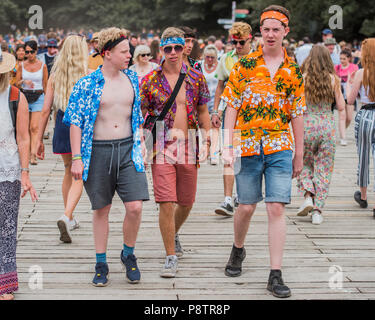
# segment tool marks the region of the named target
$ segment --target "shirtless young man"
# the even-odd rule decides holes
[[[164,131],[157,134],[156,148],[157,153],[156,158],[151,167],[154,187],[155,201],[160,204],[159,224],[166,251],[166,261],[161,273],[161,277],[174,277],[177,271],[177,256],[182,256],[183,252],[177,233],[187,218],[192,208],[195,199],[197,184],[197,171],[198,149],[192,145],[197,145],[198,123],[202,129],[204,156],[207,157],[207,149],[210,143],[206,133],[210,131],[210,121],[208,109],[206,104],[210,97],[206,81],[202,73],[188,66],[183,63],[183,53],[185,42],[183,30],[175,28],[168,28],[162,33],[161,46],[165,59],[162,65],[144,78],[141,87],[142,109],[144,113],[148,112],[152,116],[159,116],[177,83],[180,73],[185,75],[182,85],[170,110],[164,118]],[[149,129],[145,124],[145,129]]]
[[[78,81],[73,90],[68,107],[65,113],[64,122],[71,126],[70,137],[73,156],[72,175],[74,179],[82,179],[93,209],[93,227],[96,252],[96,272],[93,281],[93,286],[107,286],[109,269],[106,260],[107,243],[109,230],[108,217],[115,190],[124,203],[126,214],[123,225],[123,244],[124,248],[121,254],[121,261],[126,269],[127,280],[132,283],[137,283],[140,279],[140,273],[133,253],[141,220],[142,201],[149,200],[148,188],[143,160],[140,133],[140,127],[143,122],[140,106],[140,100],[137,74],[127,69],[128,64],[131,58],[127,31],[116,28],[109,28],[101,31],[98,36],[99,48],[104,60],[103,66],[94,72]]]

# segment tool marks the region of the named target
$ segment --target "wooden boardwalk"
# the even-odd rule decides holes
[[[124,215],[123,205],[116,194],[110,216],[110,235],[107,255],[110,269],[110,285],[104,289],[91,286],[95,262],[95,253],[92,232],[90,203],[85,192],[75,212],[82,228],[73,231],[73,244],[60,244],[56,220],[63,214],[63,203],[61,195],[61,185],[64,167],[60,158],[52,154],[49,139],[46,150],[47,159],[31,169],[32,181],[41,199],[34,205],[28,196],[21,201],[19,224],[17,260],[19,273],[20,289],[16,295],[17,299],[129,299],[171,300],[182,299],[276,299],[265,290],[269,269],[269,261],[266,212],[264,203],[260,204],[252,221],[246,243],[247,257],[243,264],[243,275],[238,278],[228,278],[223,274],[233,241],[233,218],[220,218],[214,214],[214,207],[223,200],[222,167],[203,165],[199,172],[197,200],[190,217],[180,232],[180,239],[186,254],[179,261],[179,271],[175,279],[161,279],[159,273],[165,257],[158,225],[158,210],[154,202],[151,188],[151,201],[145,203],[143,217],[135,253],[143,278],[138,285],[127,284],[119,259],[122,243],[122,223]],[[353,199],[355,189],[357,160],[352,125],[348,131],[349,145],[345,147],[337,146],[335,169],[329,197],[324,214],[325,221],[319,226],[312,225],[309,217],[297,217],[296,212],[303,199],[296,191],[294,181],[292,204],[287,206],[287,239],[284,256],[283,275],[292,292],[292,299],[375,299],[375,221],[372,217],[372,209],[360,209]],[[29,282],[33,275],[31,266],[39,266],[43,272],[43,289],[33,289]],[[338,265],[342,272],[342,287],[330,288],[330,279],[334,275],[328,271]],[[375,201],[375,196],[370,192],[369,201],[371,208]]]

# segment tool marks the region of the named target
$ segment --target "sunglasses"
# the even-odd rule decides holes
[[[33,50],[29,50],[31,51],[27,50],[26,49],[25,54],[33,54],[37,51]]]
[[[57,49],[57,46],[48,46],[48,48],[53,48]]]
[[[206,56],[207,59],[215,59],[217,57],[215,56]]]
[[[146,54],[140,54],[141,57],[146,57],[147,56],[148,57],[152,55],[149,53]]]
[[[235,40],[231,40],[231,43],[236,46],[238,43],[242,46],[244,46],[247,40],[241,40],[239,41]]]
[[[173,48],[176,53],[181,53],[183,51],[184,47],[180,45],[175,45],[177,46],[168,46],[164,47],[163,52],[164,50],[164,53],[168,54],[172,53]]]

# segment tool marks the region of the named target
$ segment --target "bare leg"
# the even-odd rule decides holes
[[[142,208],[143,204],[142,201],[133,201],[131,202],[124,203],[126,211],[126,213],[123,224],[123,239],[124,243],[129,247],[135,247],[137,237],[141,221],[142,213]]]
[[[281,269],[282,264],[284,247],[286,235],[286,223],[284,213],[285,205],[280,203],[266,203],[267,210],[269,221],[268,227],[269,245],[271,269]]]
[[[239,204],[239,206],[236,211],[234,217],[234,243],[235,247],[240,248],[244,246],[245,239],[249,228],[251,218],[256,208],[256,204],[248,205]]]
[[[109,205],[99,210],[95,210],[93,213],[93,227],[94,239],[96,251],[96,253],[103,253],[107,251],[107,247],[109,231],[109,227],[108,218],[111,205]]]
[[[160,202],[159,224],[160,229],[166,251],[166,255],[175,255],[175,241],[174,243],[175,235],[175,221],[174,217],[175,209],[175,204],[171,202],[165,202],[161,203]]]
[[[40,116],[41,112],[31,112],[30,115],[30,138],[31,158],[30,156],[31,163],[36,163],[36,158],[37,138],[38,128]]]
[[[339,129],[340,139],[346,139],[346,113],[345,109],[341,111],[338,111],[339,115]]]
[[[65,210],[64,214],[71,220],[73,219],[73,213],[81,197],[83,189],[83,180],[76,180],[72,179],[71,170],[72,158],[71,154],[62,155],[64,163],[65,169],[65,173],[63,181],[62,190]]]
[[[367,200],[367,187],[360,187],[361,195],[361,199],[363,200]]]
[[[227,197],[227,196],[232,197],[233,193],[234,179],[235,181],[233,170],[230,166],[226,165],[224,165],[224,173],[223,177],[224,183],[224,196]]]
[[[354,106],[355,105],[351,105],[347,104],[346,107],[346,128],[348,128],[353,118]]]
[[[183,224],[186,220],[189,215],[192,208],[192,206],[186,206],[176,205],[175,209],[175,213],[174,217],[175,221],[175,233],[179,233],[178,232]]]

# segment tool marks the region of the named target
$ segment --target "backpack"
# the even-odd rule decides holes
[[[16,126],[17,114],[20,97],[20,91],[17,87],[13,86],[10,86],[9,95],[9,108],[12,120],[13,126],[15,130],[15,138],[16,136]]]

